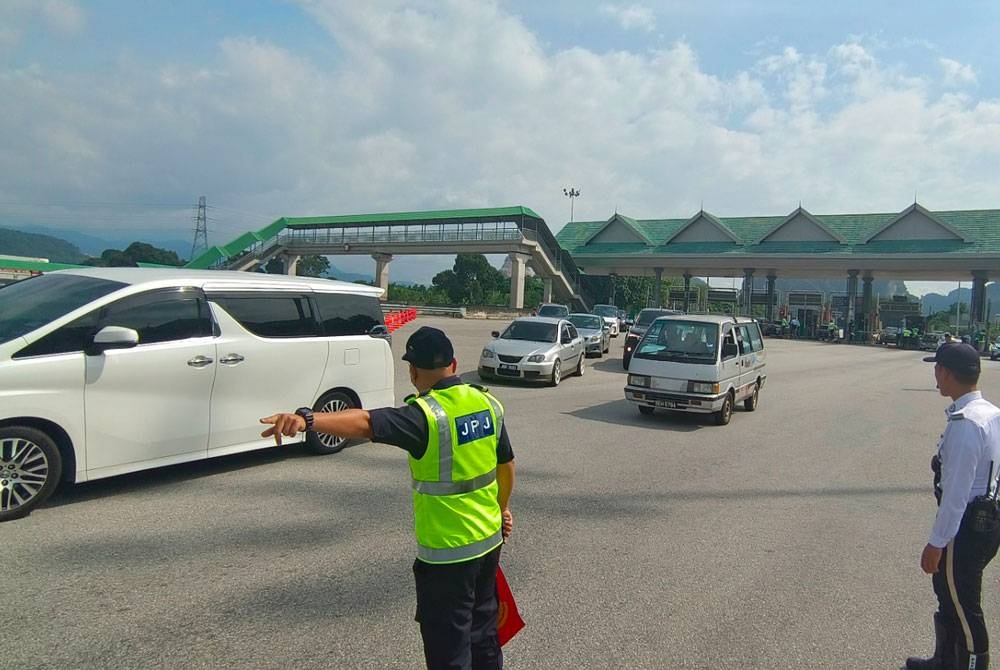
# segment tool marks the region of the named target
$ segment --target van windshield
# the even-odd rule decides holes
[[[24,335],[94,300],[126,286],[124,283],[82,276],[53,274],[39,276],[15,282],[0,289],[0,343],[4,343]]]
[[[716,359],[718,336],[718,324],[670,319],[655,321],[649,328],[633,355],[636,358],[656,360],[713,364]]]

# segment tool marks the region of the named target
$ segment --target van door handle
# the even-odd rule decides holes
[[[198,368],[202,368],[208,366],[214,362],[212,358],[203,355],[199,355],[187,361],[187,365],[193,367]]]
[[[236,354],[229,354],[220,359],[220,364],[231,365],[237,364],[244,361],[245,359],[242,355]]]

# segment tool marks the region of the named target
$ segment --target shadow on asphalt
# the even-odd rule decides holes
[[[628,372],[622,367],[621,357],[618,357],[602,359],[594,363],[591,367],[595,370],[610,372],[624,373]]]
[[[693,432],[712,424],[712,416],[689,413],[660,410],[652,415],[641,415],[633,404],[623,399],[608,402],[568,412],[568,414],[579,418],[606,423],[656,430],[665,430],[673,432]]]

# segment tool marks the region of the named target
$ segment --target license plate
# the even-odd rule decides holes
[[[498,367],[498,373],[501,374],[514,375],[518,375],[518,369],[516,365],[505,364],[501,363]]]
[[[676,406],[676,402],[661,400],[656,401],[656,406],[663,408],[672,408]]]

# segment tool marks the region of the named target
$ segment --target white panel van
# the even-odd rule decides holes
[[[628,383],[624,390],[626,399],[636,404],[642,414],[651,414],[657,409],[713,414],[718,425],[729,424],[735,404],[741,401],[747,411],[754,411],[758,405],[760,391],[766,382],[764,342],[757,322],[745,317],[703,315],[677,315],[657,318],[650,326],[636,347],[629,365]]]
[[[394,365],[379,301],[381,289],[337,281],[251,273],[171,269],[97,268],[58,271],[0,287],[0,521],[21,516],[43,501],[61,480],[80,482],[161,466],[273,446],[273,441],[261,439],[258,419],[280,408],[309,406],[318,411],[389,406],[394,403]],[[333,453],[344,447],[344,440],[309,432],[305,442],[316,453]]]

